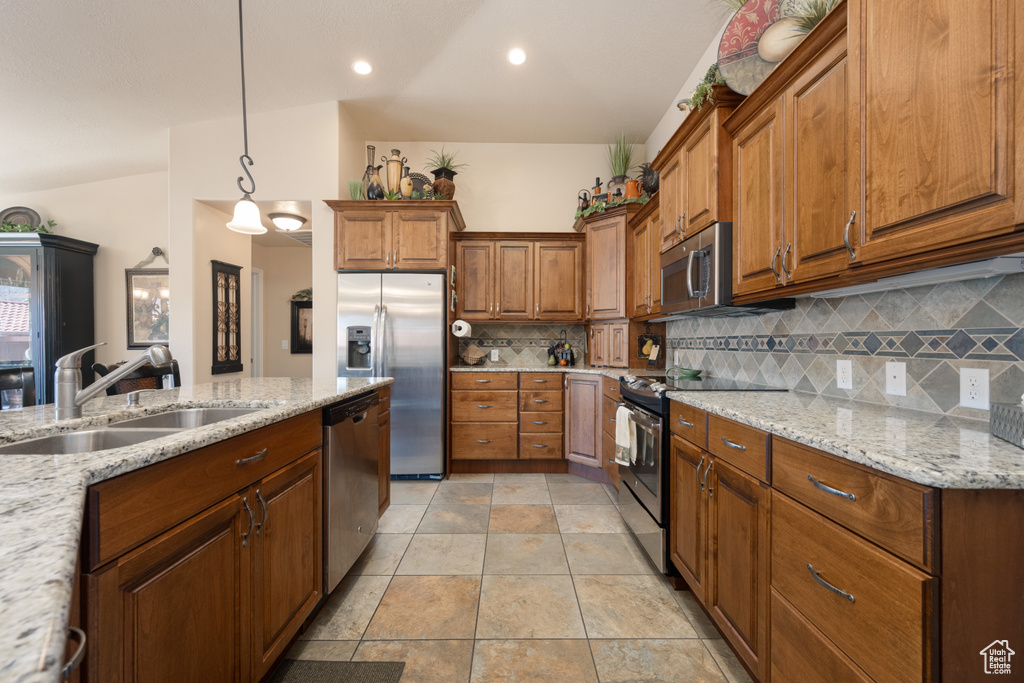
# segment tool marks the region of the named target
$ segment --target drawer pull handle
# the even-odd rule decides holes
[[[814,486],[820,490],[830,494],[846,498],[851,501],[856,501],[856,495],[854,494],[848,493],[823,484],[812,476],[808,474],[807,478]]]
[[[545,403],[550,402],[546,399],[534,399],[533,402],[536,403]]]
[[[492,443],[492,440],[478,440],[480,439],[476,440],[477,443],[484,444]]]
[[[61,679],[66,680],[70,677],[71,673],[80,665],[85,653],[87,637],[85,632],[79,628],[71,626],[69,629],[69,636],[75,639],[78,644],[75,652],[72,657],[65,665],[61,671]]]
[[[678,422],[683,425],[687,427],[693,427],[694,423],[683,420],[683,418],[679,417],[678,418]]]
[[[493,380],[485,379],[479,379],[475,381],[477,382],[475,383],[491,383],[492,381]]]
[[[550,423],[547,421],[533,421],[533,424],[538,425],[544,425]]]
[[[705,491],[705,487],[700,478],[700,471],[704,464],[706,455],[705,457],[703,454],[701,460],[696,469],[695,476],[700,488],[701,492]]]
[[[533,382],[536,383],[546,383],[549,381],[546,379],[534,379]]]
[[[491,405],[483,405],[477,404],[476,407],[480,409],[488,409],[494,407]]]
[[[711,486],[707,481],[708,476],[714,464],[714,460],[709,460],[707,469],[705,471],[703,479],[703,482],[707,489],[709,497],[713,497],[713,492]]]
[[[819,572],[813,568],[811,564],[807,563],[807,568],[816,582],[820,585],[828,590],[844,597],[851,603],[855,602],[854,596],[832,585],[821,578]]]
[[[242,538],[242,548],[247,547],[247,541],[253,530],[255,523],[254,515],[252,509],[249,504],[248,498],[244,496],[243,501],[244,508],[249,516],[249,528],[247,532],[243,533]]]
[[[545,445],[541,445],[535,444],[532,446],[535,448],[546,448],[549,446]]]
[[[247,458],[236,460],[236,465],[241,466],[262,460],[268,453],[269,448],[266,448],[261,451],[255,455]]]
[[[616,420],[616,418],[612,417],[613,418],[608,418],[608,421],[613,422],[617,421]]]
[[[378,403],[380,404],[385,403],[388,399],[385,397],[380,397]]]
[[[726,444],[729,447],[743,451],[747,450],[745,446],[734,443],[730,441],[725,437],[721,437],[722,442]]]
[[[263,509],[263,517],[262,521],[256,524],[256,535],[261,536],[261,531],[267,521],[268,513],[268,506],[261,494],[261,490],[257,488],[256,493],[257,499],[260,503]]]

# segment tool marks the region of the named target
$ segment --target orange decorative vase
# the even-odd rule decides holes
[[[640,198],[640,188],[638,180],[626,180],[626,186],[625,199]]]

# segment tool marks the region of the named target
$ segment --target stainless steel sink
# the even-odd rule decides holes
[[[0,454],[70,454],[100,451],[133,445],[176,433],[173,429],[96,429],[69,433],[65,433],[8,444],[0,446]]]
[[[112,429],[128,429],[141,428],[154,429],[158,428],[169,429],[183,429],[199,427],[225,420],[257,412],[261,408],[198,408],[173,411],[141,417],[108,425]]]

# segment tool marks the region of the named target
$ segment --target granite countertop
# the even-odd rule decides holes
[[[940,488],[975,489],[1024,489],[1024,450],[991,435],[986,421],[893,408],[797,392],[674,392],[667,392],[669,398],[873,468],[917,483]]]
[[[0,475],[0,613],[0,680],[27,683],[57,680],[63,662],[66,627],[87,487],[92,484],[392,383],[391,378],[313,380],[301,378],[255,378],[226,380],[141,395],[141,409],[123,410],[124,396],[96,398],[83,405],[83,418],[55,422],[53,404],[0,413],[0,443],[81,430],[144,415],[185,408],[208,407],[249,407],[262,409],[251,414],[176,433],[137,445],[91,453],[68,455],[0,455],[4,467]]]
[[[602,375],[614,379],[618,379],[623,376],[632,374],[653,375],[664,375],[666,369],[593,367],[581,364],[574,366],[553,366],[541,365],[519,366],[454,366],[450,368],[451,372],[542,372],[584,374],[593,374]]]

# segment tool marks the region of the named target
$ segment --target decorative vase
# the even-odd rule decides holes
[[[403,166],[403,174],[400,183],[400,193],[404,199],[410,199],[413,191],[413,181],[409,174],[410,174],[410,166]]]
[[[373,175],[373,165],[375,153],[375,145],[367,145],[367,166],[362,179],[363,185],[363,195],[364,199],[370,199],[369,194],[369,189]]]
[[[641,196],[639,182],[640,181],[631,179],[626,181],[625,199],[638,198]]]
[[[435,178],[432,187],[434,194],[448,200],[453,199],[455,188],[455,184],[453,180],[457,172],[447,168],[439,168],[431,171]]]
[[[607,188],[610,199],[614,194],[622,194],[625,190],[625,184],[628,179],[627,175],[616,175],[609,180]]]
[[[641,186],[644,192],[651,196],[657,192],[659,188],[659,175],[657,171],[653,169],[646,162],[641,165]]]
[[[371,166],[372,174],[370,181],[367,187],[367,199],[374,200],[383,200],[385,197],[385,190],[382,184],[379,172],[382,166]]]
[[[578,195],[578,211],[585,211],[590,208],[590,195],[587,190],[583,189]]]
[[[392,154],[391,158],[381,157],[381,161],[385,163],[387,167],[387,179],[388,183],[386,189],[387,191],[397,193],[400,189],[400,182],[402,175],[402,169],[405,163],[407,163],[407,159],[400,156],[400,150],[396,149],[391,149]]]

